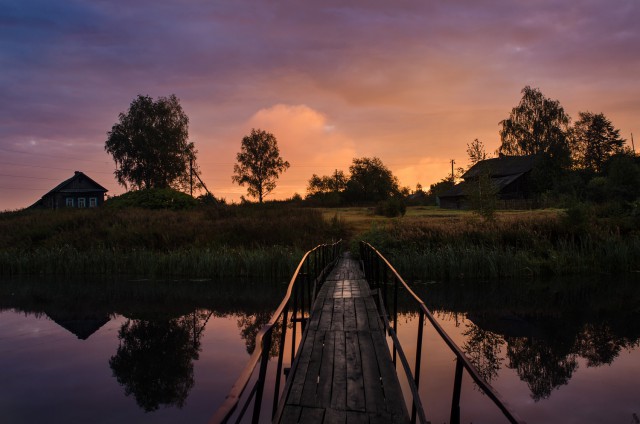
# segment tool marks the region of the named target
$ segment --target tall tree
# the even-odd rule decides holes
[[[469,168],[478,163],[488,158],[486,153],[484,144],[476,138],[469,144],[467,144],[467,152],[469,159],[470,163]]]
[[[354,158],[349,169],[351,175],[347,183],[346,194],[350,200],[359,201],[375,201],[384,200],[399,193],[399,187],[398,180],[379,158],[375,157],[371,158],[364,157],[362,158]]]
[[[526,86],[522,91],[523,96],[518,106],[512,109],[509,118],[500,122],[502,127],[500,131],[501,141],[500,152],[509,155],[522,155],[541,154],[551,161],[555,167],[567,167],[570,163],[570,153],[568,139],[570,117],[566,114],[559,101],[546,98],[539,89]]]
[[[348,181],[343,171],[335,170],[333,174],[329,176],[319,176],[314,173],[308,183],[307,191],[308,195],[312,196],[317,194],[334,193],[342,192],[346,187]]]
[[[149,188],[163,188],[170,187],[184,190],[189,186],[191,165],[197,173],[196,152],[193,142],[188,142],[188,118],[175,95],[159,98],[155,101],[149,96],[138,95],[132,102],[127,113],[120,113],[118,122],[112,126],[105,144],[105,150],[112,155],[116,165],[115,175],[119,183],[125,187],[129,185],[134,189]]]
[[[590,170],[596,172],[603,172],[605,164],[611,156],[622,152],[625,140],[620,137],[619,130],[614,128],[611,122],[602,113],[596,114],[589,112],[579,112],[580,118],[574,124],[571,135],[571,140],[573,145],[574,163],[578,168]]]
[[[241,144],[241,151],[237,155],[237,164],[234,165],[234,174],[231,180],[242,186],[247,185],[247,191],[250,196],[258,198],[260,203],[263,203],[263,198],[274,190],[276,186],[276,181],[281,173],[290,167],[289,162],[283,160],[280,156],[279,149],[277,145],[277,141],[274,135],[265,131],[258,129],[252,129],[250,135],[243,137]]]

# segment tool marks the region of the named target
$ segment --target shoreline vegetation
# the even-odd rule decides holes
[[[148,278],[205,278],[218,279],[241,278],[288,279],[305,251],[319,244],[344,239],[352,253],[357,253],[357,241],[366,240],[384,254],[407,281],[490,280],[494,279],[629,273],[640,273],[640,226],[635,218],[599,218],[583,211],[552,209],[525,211],[498,211],[494,220],[488,221],[466,211],[445,210],[427,206],[409,207],[403,218],[386,218],[374,214],[372,208],[308,208],[294,202],[269,202],[262,205],[203,205],[185,210],[145,209],[126,207],[77,210],[27,210],[0,213],[0,277],[34,276],[90,276],[119,275]]]

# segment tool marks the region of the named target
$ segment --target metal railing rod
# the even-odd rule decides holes
[[[417,411],[421,423],[424,424],[428,423],[424,411],[419,394],[417,385],[412,372],[411,371],[409,363],[400,344],[396,333],[394,330],[389,324],[388,318],[386,316],[386,311],[383,303],[381,305],[382,311],[381,311],[385,321],[385,326],[388,330],[388,334],[392,337],[394,346],[397,344],[396,350],[406,375],[411,392],[412,392],[413,400],[412,404]],[[376,295],[380,296],[379,288]],[[415,417],[412,421],[415,422]]]
[[[295,356],[295,343],[296,321],[298,313],[297,309],[298,293],[298,283],[299,275],[306,264],[308,270],[310,270],[308,261],[311,255],[317,250],[331,248],[333,253],[332,263],[335,262],[340,241],[330,245],[320,245],[305,253],[298,265],[291,279],[283,299],[267,324],[262,327],[256,337],[255,349],[241,373],[223,402],[211,419],[209,423],[226,423],[236,409],[259,360],[262,359],[260,374],[264,377],[266,369],[271,341],[270,336],[274,327],[288,306],[289,302],[293,298],[293,307],[292,316],[293,326],[292,355],[291,360],[293,364]],[[261,393],[261,388],[257,386],[260,381],[252,389],[249,399],[242,408],[242,416],[246,410],[257,389]],[[302,318],[304,318],[304,290],[301,294],[300,305],[302,312]],[[305,283],[309,283],[308,277],[301,281],[303,291]],[[284,331],[281,337],[286,338],[286,321],[283,325]],[[321,273],[323,275],[331,264],[327,263]],[[266,334],[269,339],[264,344],[263,340]],[[259,406],[261,399],[255,399]],[[254,410],[254,418],[259,412]]]
[[[494,403],[501,411],[506,418],[513,424],[525,423],[514,415],[515,414],[508,408],[507,404],[489,383],[484,380],[474,366],[462,351],[448,335],[440,325],[423,302],[407,284],[395,269],[381,253],[368,243],[363,241],[364,248],[369,249],[378,260],[382,261],[396,279],[396,291],[398,282],[402,284],[403,288],[408,292],[411,298],[416,302],[438,334],[467,371],[473,380]],[[394,313],[397,313],[397,303],[395,309]],[[397,296],[393,303],[397,302]],[[394,317],[394,321],[398,318]]]

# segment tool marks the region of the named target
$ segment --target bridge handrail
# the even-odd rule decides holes
[[[456,357],[456,371],[454,389],[454,398],[452,403],[451,422],[459,422],[459,405],[460,387],[462,376],[462,368],[466,369],[474,381],[494,403],[512,424],[521,424],[525,423],[520,419],[508,408],[507,404],[493,387],[483,379],[476,368],[440,325],[420,297],[412,290],[387,259],[369,243],[361,240],[361,257],[365,264],[365,276],[368,281],[371,277],[374,281],[380,281],[380,270],[377,263],[373,265],[373,257],[377,258],[392,274],[395,279],[409,294],[418,305],[420,313],[418,353],[416,357],[416,376],[407,375],[407,377],[419,382],[420,356],[422,342],[421,337],[424,315],[428,319],[433,327]],[[397,332],[397,327],[392,329],[388,324],[388,320],[385,313],[385,319],[387,330],[395,336]],[[416,403],[414,402],[412,417],[412,423],[415,423]],[[394,337],[394,352],[396,347],[397,337]],[[384,300],[380,299],[382,303],[386,302],[386,295]],[[397,301],[397,289],[396,291],[396,303]]]
[[[301,276],[308,277],[311,266],[310,258],[314,257],[314,286],[313,300],[308,286],[308,296],[309,310],[317,292],[315,285],[325,275],[327,268],[335,262],[338,256],[342,239],[332,244],[321,244],[306,252],[297,267],[291,279],[284,297],[268,322],[261,328],[256,337],[255,349],[240,375],[231,388],[225,399],[209,422],[211,424],[226,423],[235,411],[242,396],[254,372],[259,360],[261,360],[260,375],[247,400],[240,414],[239,421],[242,417],[254,395],[256,397],[252,422],[257,423],[259,419],[260,406],[262,392],[271,343],[271,335],[276,324],[284,314],[283,325],[286,330],[287,317],[290,301],[299,281]],[[295,328],[297,317],[297,299],[294,299],[293,316],[292,320],[294,325],[292,345],[295,345]],[[278,382],[282,364],[285,334],[283,334],[278,365]],[[304,320],[304,286],[300,306]],[[277,402],[279,384],[277,382],[274,398]],[[305,264],[307,268],[307,274],[302,274]],[[308,278],[304,278],[310,286],[311,280]],[[292,349],[292,363],[295,355]],[[317,262],[321,262],[319,271]]]

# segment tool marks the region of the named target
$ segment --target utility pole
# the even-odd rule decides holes
[[[631,136],[632,148],[635,156],[635,148],[633,136],[633,133],[631,133]]]
[[[194,160],[190,159],[190,194],[192,198],[193,196],[193,161]]]
[[[454,168],[455,160],[453,159],[451,159],[451,181],[454,182],[455,182]]]

